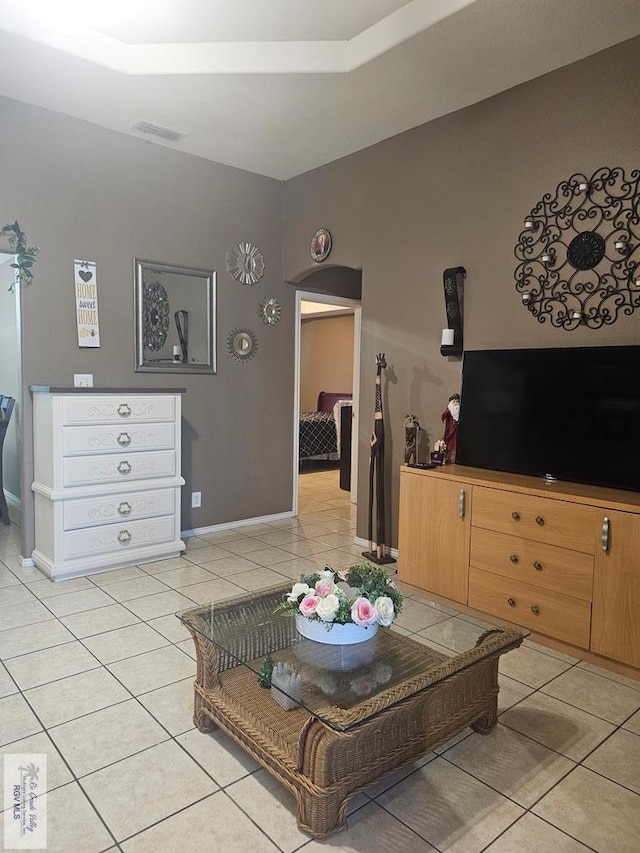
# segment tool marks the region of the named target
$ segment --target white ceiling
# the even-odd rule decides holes
[[[640,2],[636,0],[339,0],[159,0],[128,0],[126,7],[135,14],[127,21],[91,30],[74,19],[72,27],[60,17],[64,0],[0,0],[0,94],[139,136],[134,127],[141,119],[186,135],[177,143],[158,142],[188,153],[280,179],[292,177],[640,34]],[[46,22],[38,19],[28,5],[38,2],[50,12]],[[101,0],[74,0],[84,10]]]

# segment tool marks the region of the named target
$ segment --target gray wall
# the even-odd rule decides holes
[[[431,442],[442,436],[441,415],[450,394],[460,389],[460,362],[441,358],[439,351],[441,328],[446,325],[442,281],[443,269],[462,264],[467,270],[465,293],[465,345],[467,349],[631,344],[640,340],[640,312],[601,330],[562,331],[537,322],[523,307],[514,287],[514,249],[524,217],[544,193],[553,191],[559,181],[580,170],[589,176],[599,165],[621,166],[628,170],[640,167],[638,92],[640,88],[640,39],[635,39],[466,109],[403,134],[287,182],[284,188],[284,248],[286,280],[299,280],[309,267],[308,248],[309,237],[322,224],[333,234],[332,263],[362,268],[362,339],[358,491],[358,535],[366,536],[368,442],[373,420],[375,352],[387,353],[384,394],[391,531],[386,541],[396,542],[399,469],[403,456],[403,424],[405,412],[417,415]]]
[[[40,247],[33,284],[23,291],[24,384],[72,385],[74,373],[94,373],[94,385],[186,387],[183,426],[183,530],[292,509],[293,352],[294,330],[293,289],[282,281],[281,184],[277,181],[209,162],[17,102],[0,99],[0,219],[3,223],[18,219],[29,240]],[[134,372],[133,261],[134,257],[217,270],[218,375],[153,375]],[[77,343],[73,278],[74,257],[97,261],[101,348],[80,350]],[[237,240],[250,240],[264,252],[267,271],[256,286],[241,286],[226,272],[226,252]],[[33,511],[27,499],[33,472],[30,398],[24,397],[25,448],[23,482],[24,552],[29,554],[33,545]],[[259,339],[258,357],[248,363],[238,363],[226,354],[226,335],[237,326],[252,327]],[[276,297],[283,307],[282,320],[274,329],[263,325],[257,315],[259,301],[267,295]],[[190,510],[188,500],[191,490],[202,490],[202,509]]]
[[[16,401],[5,437],[3,451],[3,488],[17,498],[21,496],[19,448],[19,426],[21,418],[20,403],[20,358],[17,328],[17,293],[9,291],[9,287],[15,283],[15,271],[10,266],[16,256],[0,254],[0,395],[13,397]]]

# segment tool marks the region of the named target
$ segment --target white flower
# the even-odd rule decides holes
[[[328,568],[326,568],[319,573],[321,579],[325,579],[333,582],[335,575],[334,571]]]
[[[378,621],[381,626],[389,626],[394,621],[395,613],[394,605],[392,599],[386,596],[383,596],[376,599],[375,606],[378,612]]]
[[[317,616],[324,621],[329,622],[333,622],[339,607],[339,600],[337,596],[331,593],[320,599],[316,611]]]
[[[287,601],[290,603],[297,603],[300,595],[304,595],[308,594],[311,590],[309,586],[305,583],[298,582],[294,584],[291,591],[287,596]]]

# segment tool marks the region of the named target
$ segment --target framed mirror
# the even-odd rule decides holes
[[[136,315],[136,372],[150,372],[215,373],[215,272],[135,259],[134,264]]]

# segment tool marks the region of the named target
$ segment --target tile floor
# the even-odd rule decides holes
[[[272,585],[324,564],[343,565],[361,555],[354,545],[354,510],[337,486],[337,471],[302,475],[299,518],[259,524],[191,539],[183,557],[54,584],[34,569],[19,569],[19,530],[0,527],[0,747],[3,753],[48,753],[49,853],[97,853],[103,851],[170,853],[215,849],[222,853],[318,851],[421,853],[557,853],[636,853],[640,848],[640,684],[529,642],[501,659],[500,725],[485,738],[468,730],[396,776],[376,785],[353,801],[347,830],[323,842],[312,841],[296,828],[293,798],[221,733],[202,735],[191,724],[192,683],[195,669],[192,642],[174,616],[175,610]],[[396,628],[451,653],[466,642],[472,619],[413,595],[407,601]]]

